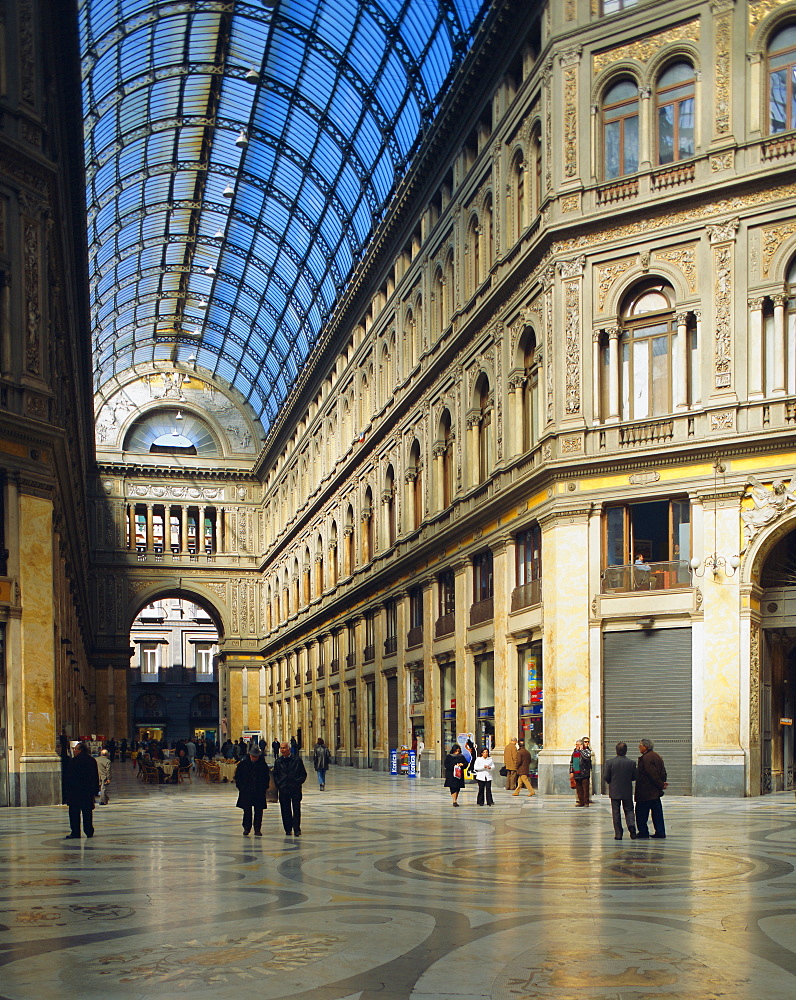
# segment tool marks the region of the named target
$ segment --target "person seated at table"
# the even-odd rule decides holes
[[[648,589],[651,585],[651,569],[650,564],[646,561],[643,553],[638,553],[634,565],[634,581],[636,589]]]
[[[179,771],[189,772],[191,764],[190,758],[185,749],[180,749],[177,755],[172,762],[174,766],[171,777],[169,779],[170,783],[178,783],[179,779]]]

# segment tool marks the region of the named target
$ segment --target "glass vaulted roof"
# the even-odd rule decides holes
[[[80,0],[95,387],[141,363],[192,359],[241,391],[267,429],[273,420],[366,247],[471,41],[490,0]]]

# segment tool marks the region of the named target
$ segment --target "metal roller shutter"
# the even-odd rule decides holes
[[[387,724],[389,749],[396,749],[399,745],[398,685],[397,677],[387,677]]]
[[[638,741],[646,736],[652,739],[666,766],[670,794],[690,795],[692,791],[692,688],[691,633],[689,628],[645,630],[604,634],[603,652],[603,761],[615,756],[615,744],[623,739],[628,745],[628,756],[636,755]]]

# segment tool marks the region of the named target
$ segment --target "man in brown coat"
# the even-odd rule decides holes
[[[530,797],[536,794],[530,782],[530,771],[532,760],[529,752],[525,746],[521,745],[517,753],[517,762],[516,766],[517,780],[517,786],[513,794],[515,796],[519,795],[520,791],[523,787],[527,788]]]
[[[516,778],[518,747],[517,737],[511,737],[504,750],[504,765],[507,771],[505,788],[508,790],[515,790],[517,782]]]
[[[642,739],[639,744],[640,756],[637,763],[637,777],[635,789],[635,810],[637,833],[638,839],[646,839],[650,837],[648,829],[648,818],[651,812],[655,832],[652,836],[653,839],[666,839],[666,834],[661,799],[665,789],[668,787],[666,770],[662,758],[653,750],[654,744],[651,739]]]

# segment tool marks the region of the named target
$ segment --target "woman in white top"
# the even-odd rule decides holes
[[[477,805],[484,806],[484,799],[486,796],[486,805],[493,806],[493,799],[491,790],[493,769],[494,765],[488,749],[484,748],[474,764],[475,777],[478,784]]]

